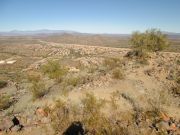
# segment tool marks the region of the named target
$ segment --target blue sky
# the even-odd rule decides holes
[[[0,31],[23,30],[53,29],[54,30],[72,30],[81,32],[94,33],[130,33],[136,30],[143,31],[150,28],[158,28],[164,31],[176,32],[180,32],[180,0],[0,0]]]

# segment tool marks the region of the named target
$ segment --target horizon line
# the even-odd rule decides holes
[[[15,29],[4,31],[0,31],[0,33],[4,33],[19,32],[33,32],[42,31],[54,31],[54,32],[57,31],[62,31],[62,32],[64,31],[65,33],[68,32],[66,33],[70,32],[75,33],[90,34],[103,34],[101,35],[105,34],[109,34],[111,35],[115,34],[116,35],[121,34],[128,35],[132,34],[132,33],[137,31],[142,32],[146,31],[147,30],[139,31],[141,30],[136,30],[129,33],[128,32],[126,33],[109,32],[85,32],[73,30],[61,29],[49,29],[44,28],[40,29],[30,29],[32,30],[28,29],[30,30],[26,29],[27,30],[23,29],[19,30],[21,29]],[[165,33],[169,33],[180,34],[180,32],[165,31],[159,30]],[[52,32],[52,34],[54,33]]]

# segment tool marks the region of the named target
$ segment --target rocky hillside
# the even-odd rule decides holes
[[[180,53],[166,52],[148,53],[147,59],[139,59],[134,56],[130,57],[126,54],[132,50],[128,49],[106,47],[78,45],[76,44],[64,44],[40,41],[34,44],[22,44],[10,46],[6,45],[0,46],[0,134],[18,135],[19,134],[27,135],[31,134],[36,135],[46,135],[61,134],[66,131],[71,124],[75,121],[79,121],[83,125],[83,129],[90,135],[142,135],[153,134],[151,135],[167,134],[180,135],[180,129]],[[12,119],[14,115],[23,127],[16,125],[9,129],[13,124]]]

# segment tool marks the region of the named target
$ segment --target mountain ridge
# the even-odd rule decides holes
[[[76,35],[98,35],[118,37],[129,37],[131,34],[110,33],[86,33],[70,30],[56,30],[44,29],[41,29],[37,30],[15,30],[3,32],[0,31],[0,36],[44,36],[61,35],[65,34]],[[173,38],[180,38],[180,33],[171,32],[165,31],[163,31],[163,33],[168,35],[168,37]]]

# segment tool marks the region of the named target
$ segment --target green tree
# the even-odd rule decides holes
[[[169,40],[168,42],[167,36],[160,31],[161,30],[153,29],[149,29],[151,30],[146,30],[144,33],[136,32],[133,33],[131,39],[130,38],[130,43],[134,49],[141,51],[154,51],[152,52],[160,51],[164,49],[170,45]]]

